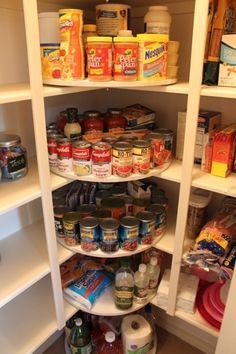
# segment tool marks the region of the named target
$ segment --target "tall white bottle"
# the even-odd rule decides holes
[[[154,295],[157,291],[158,282],[160,273],[160,268],[158,264],[157,263],[157,258],[155,257],[151,257],[150,260],[149,264],[147,266],[147,272],[149,280],[148,290],[148,294],[150,295]]]
[[[147,273],[147,266],[144,264],[140,264],[139,267],[138,271],[134,274],[134,301],[136,301],[138,303],[144,303],[146,302],[148,297],[148,293],[149,279]]]

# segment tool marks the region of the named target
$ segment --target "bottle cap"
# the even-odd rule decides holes
[[[150,264],[155,266],[156,264],[157,266],[157,258],[155,257],[151,257],[150,262]]]
[[[81,326],[82,324],[82,319],[81,318],[77,318],[75,319],[75,323],[77,326]]]
[[[141,273],[145,273],[146,271],[146,265],[144,264],[140,264],[139,266],[139,270]]]
[[[107,331],[109,332],[106,332],[105,337],[106,342],[111,343],[115,341],[115,333],[111,331]]]

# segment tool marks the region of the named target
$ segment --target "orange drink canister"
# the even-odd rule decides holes
[[[112,37],[95,37],[87,37],[87,59],[88,79],[92,81],[108,81],[112,79]]]
[[[82,38],[83,18],[83,11],[78,9],[60,9],[59,12],[60,43],[60,50],[61,72],[61,79],[66,80],[80,80],[84,79],[84,54]]]

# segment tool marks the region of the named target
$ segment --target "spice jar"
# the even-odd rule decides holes
[[[28,170],[27,165],[27,161],[26,150],[21,144],[21,138],[17,135],[8,134],[0,133],[0,163],[2,175],[2,179],[15,180],[20,178],[26,175]]]
[[[112,37],[97,37],[87,37],[87,59],[88,79],[92,81],[107,81],[111,80],[112,76]]]
[[[83,121],[83,129],[84,133],[90,132],[91,133],[95,133],[99,132],[99,133],[103,132],[104,128],[104,121],[101,116],[101,114],[100,112],[95,110],[94,111],[90,110],[92,111],[88,111],[84,112],[85,117]]]
[[[122,110],[118,108],[109,108],[106,115],[105,122],[106,130],[109,132],[120,131],[124,131],[126,126],[126,121],[125,117],[122,116]]]
[[[138,42],[136,37],[115,37],[114,40],[114,80],[119,81],[136,81],[138,74]]]

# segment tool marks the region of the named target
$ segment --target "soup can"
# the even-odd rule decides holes
[[[71,211],[71,210],[68,206],[64,205],[58,205],[54,207],[54,220],[55,230],[58,237],[60,237],[64,238],[64,237],[63,218],[66,213]]]
[[[138,246],[139,228],[139,220],[136,218],[132,216],[126,216],[120,219],[120,236],[119,234],[120,241],[120,248],[124,250],[131,251],[132,251],[136,250]]]
[[[101,206],[102,208],[110,210],[112,214],[112,217],[116,219],[119,219],[125,215],[125,202],[122,198],[116,197],[110,197],[102,199],[101,204]]]
[[[57,140],[57,166],[59,171],[62,172],[70,172],[73,170],[72,155],[72,145],[68,138],[61,138]]]
[[[76,175],[81,176],[92,174],[91,150],[91,144],[87,142],[83,141],[78,141],[74,143],[73,142],[72,149],[73,165],[73,169]]]
[[[111,176],[112,170],[112,151],[111,147],[112,146],[107,143],[103,142],[98,142],[98,143],[92,145],[92,171],[93,175],[99,178],[105,178]]]
[[[128,177],[132,174],[133,166],[133,152],[132,150],[133,148],[131,144],[126,142],[121,142],[121,141],[114,144],[113,143],[112,156],[112,169],[113,175],[116,175],[120,177]]]
[[[140,223],[139,226],[139,243],[142,244],[152,244],[155,232],[155,216],[152,212],[148,211],[140,211],[136,216]]]
[[[99,246],[99,234],[98,219],[94,217],[86,217],[80,221],[80,233],[81,247],[84,251],[88,252],[97,250]]]
[[[96,206],[97,205],[91,204],[82,204],[78,206],[77,206],[76,210],[78,211],[82,218],[84,218],[90,216],[91,216],[92,213],[97,209]]]
[[[113,218],[107,218],[100,221],[100,247],[103,252],[110,253],[117,251],[119,247],[119,237],[118,233],[119,225],[120,225],[119,221]]]
[[[151,204],[148,208],[147,210],[151,212],[155,215],[155,236],[159,236],[163,234],[166,228],[166,211],[165,207],[158,204]]]
[[[70,246],[72,246],[76,245],[80,243],[80,234],[79,223],[81,219],[80,213],[71,211],[72,212],[67,212],[63,217],[63,226],[65,237],[65,243]]]
[[[57,140],[63,138],[63,136],[62,135],[55,132],[51,132],[47,131],[47,140],[48,154],[49,164],[50,168],[57,168],[58,162],[57,144]]]
[[[136,173],[146,174],[149,172],[150,166],[150,142],[146,140],[138,140],[133,142],[133,172]]]

